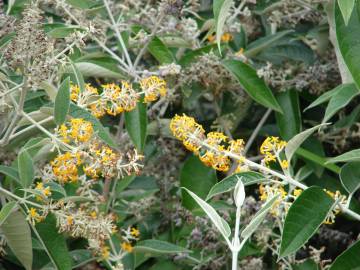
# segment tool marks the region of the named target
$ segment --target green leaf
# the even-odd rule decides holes
[[[345,164],[342,168],[339,175],[340,177],[341,182],[344,188],[350,193],[354,193],[360,186],[360,162],[353,162]]]
[[[301,145],[314,131],[318,129],[322,126],[326,125],[328,124],[320,124],[304,131],[298,134],[288,141],[288,142],[285,149],[285,154],[288,161],[290,161],[292,157],[296,151]]]
[[[157,253],[155,254],[173,254],[185,253],[189,253],[193,252],[187,249],[173,244],[168,242],[152,239],[147,240],[139,241],[134,248],[134,252]]]
[[[189,189],[194,192],[200,197],[204,199],[213,185],[217,183],[216,171],[211,168],[206,166],[195,156],[191,156],[185,161],[180,174],[180,184],[181,186]],[[186,192],[182,191],[182,203],[184,207],[190,210],[194,209],[197,205]]]
[[[7,166],[1,165],[0,166],[0,173],[1,173],[9,177],[9,178],[14,180],[20,184],[21,183],[19,174],[17,170],[15,168]]]
[[[32,184],[34,176],[34,168],[33,161],[29,153],[25,150],[21,150],[21,151],[18,157],[18,168],[19,176],[22,186],[25,188],[29,187]]]
[[[174,56],[173,55],[169,49],[166,46],[159,38],[155,36],[151,41],[148,46],[148,50],[155,59],[161,64],[169,64],[175,62]]]
[[[319,270],[319,267],[313,260],[309,259],[305,261],[300,263],[301,264],[292,265],[293,268],[291,269],[296,270]]]
[[[62,83],[56,96],[54,107],[54,118],[56,125],[60,125],[64,123],[70,107],[70,79],[68,76]]]
[[[224,67],[234,75],[247,93],[257,102],[261,104],[266,107],[270,108],[281,113],[283,113],[280,106],[269,88],[261,78],[259,78],[256,72],[253,68],[246,64],[240,61],[234,60],[225,60],[223,63]]]
[[[49,36],[53,38],[64,38],[77,31],[83,31],[85,30],[77,26],[72,25],[68,25],[60,23],[53,23],[51,24],[45,24],[44,26],[44,30],[48,36]]]
[[[324,118],[321,123],[324,123],[330,119],[334,114],[342,108],[343,108],[356,96],[360,94],[360,92],[354,84],[348,84],[338,92],[331,98],[329,103],[326,109]]]
[[[136,108],[131,111],[127,112],[125,112],[125,122],[126,130],[128,131],[129,135],[137,149],[142,152],[144,149],[146,140],[147,132],[147,107],[145,103],[139,102],[138,103],[136,107]]]
[[[222,34],[223,36],[223,28],[230,10],[231,6],[233,5],[233,1],[231,0],[214,0],[213,5],[213,10],[216,28],[216,40],[218,47],[220,53],[221,53],[221,49],[220,45]]]
[[[66,2],[73,6],[77,8],[84,9],[88,9],[92,8],[97,5],[98,5],[97,1],[93,0],[66,0]]]
[[[342,13],[345,24],[346,25],[348,25],[349,21],[355,5],[355,0],[339,0],[337,1],[341,12]]]
[[[56,225],[56,219],[53,214],[49,214],[44,221],[36,224],[36,229],[46,249],[48,254],[51,258],[51,260],[55,265],[56,269],[61,270],[66,270],[71,269],[72,265],[72,261],[68,250],[64,236],[58,232]]]
[[[87,121],[91,122],[96,133],[99,138],[100,138],[111,147],[116,148],[117,146],[116,144],[109,133],[104,127],[99,120],[86,110],[74,104],[70,104],[70,108],[69,113],[72,117],[77,118],[82,118]]]
[[[344,88],[345,88],[350,84],[342,84],[340,85],[339,85],[335,88],[331,90],[326,92],[320,96],[307,107],[304,111],[308,110],[309,109],[317,106],[321,104],[330,100],[330,99]]]
[[[29,226],[24,215],[19,211],[15,211],[17,212],[12,212],[1,226],[2,232],[6,239],[8,245],[17,258],[22,264],[26,270],[32,270],[33,255],[32,248],[31,231]]]
[[[347,162],[360,161],[360,149],[355,149],[333,158],[329,159],[326,163],[332,163],[343,162]]]
[[[327,163],[326,159],[314,153],[303,148],[299,148],[295,151],[297,155],[302,157],[307,160],[311,161],[327,169],[336,173],[337,175],[340,171],[340,168],[337,166],[333,164],[327,164]]]
[[[12,201],[7,203],[1,208],[0,215],[0,227],[5,222],[8,217],[12,212],[16,206],[18,204],[14,201]]]
[[[84,79],[82,74],[78,68],[75,64],[74,62],[70,61],[70,65],[73,75],[74,73],[75,81],[76,85],[78,85],[81,93],[85,91],[85,84]]]
[[[299,105],[299,101],[298,92],[293,90],[288,90],[277,95],[277,99],[283,112],[287,112],[283,114],[276,112],[275,114],[278,127],[280,132],[280,136],[285,140],[289,140],[301,131],[301,117]]]
[[[313,186],[300,193],[302,194],[294,201],[289,210],[285,220],[281,243],[279,258],[282,258],[295,252],[305,244],[311,236],[315,234],[317,230],[323,222],[334,204],[334,200],[319,187]]]
[[[358,241],[337,257],[331,266],[329,270],[359,270],[360,268],[360,255],[359,257],[360,251],[360,241]]]
[[[109,63],[104,64],[100,61],[96,61],[95,60],[91,61],[83,61],[74,63],[74,64],[82,75],[86,77],[90,77],[116,79],[126,79],[126,75],[122,74],[120,70],[116,68],[116,66],[112,67]]]
[[[70,255],[72,259],[73,263],[72,269],[78,269],[78,268],[87,264],[92,261],[96,260],[96,259],[90,250],[82,249],[78,249],[80,250],[74,250],[70,251]]]
[[[231,230],[227,222],[222,218],[219,215],[214,208],[199,197],[197,195],[186,188],[182,187],[185,191],[189,193],[189,194],[197,203],[203,210],[207,215],[215,226],[226,240],[228,240],[228,239],[231,234]]]
[[[262,207],[255,215],[251,220],[251,222],[242,230],[241,235],[242,238],[247,239],[253,234],[265,218],[268,212],[270,211],[277,200],[279,196],[280,195],[276,195],[264,204]]]
[[[337,4],[335,4],[335,16],[336,32],[337,40],[341,54],[352,76],[357,87],[360,88],[360,38],[359,40],[360,32],[360,20],[357,9],[353,9],[349,20],[348,25],[346,25],[341,12],[337,0]]]
[[[248,45],[245,50],[244,55],[249,58],[255,56],[262,51],[271,46],[279,40],[290,33],[294,31],[292,30],[287,30],[285,31],[281,31],[274,34],[263,37],[257,39],[253,42]]]
[[[208,194],[206,198],[206,201],[217,195],[227,192],[228,192],[235,188],[235,187],[240,178],[241,180],[245,186],[259,183],[267,179],[262,174],[255,172],[241,172],[229,176],[225,178],[221,181],[215,184],[211,189]]]

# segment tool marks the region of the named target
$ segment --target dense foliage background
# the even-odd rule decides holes
[[[240,269],[288,269],[301,270],[324,269],[358,269],[360,262],[360,195],[359,104],[360,72],[360,2],[355,0],[121,0],[10,0],[1,2],[0,13],[0,222],[0,269],[148,269],[152,270],[231,269],[232,253],[225,240],[228,227],[235,229],[238,215],[243,245],[235,265]],[[239,196],[238,180],[245,184],[246,197],[241,207]],[[221,216],[216,224],[212,210]],[[237,142],[237,152],[229,146]]]

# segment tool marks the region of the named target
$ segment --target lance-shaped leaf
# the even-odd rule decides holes
[[[142,152],[144,149],[146,140],[147,132],[147,117],[146,104],[141,102],[139,102],[136,107],[132,111],[126,112],[125,113],[125,122],[126,130],[128,131],[129,135],[137,149]]]
[[[32,184],[34,176],[34,168],[33,161],[30,155],[27,150],[21,150],[21,151],[18,157],[18,168],[19,176],[22,186],[25,188],[29,187]]]
[[[335,16],[336,34],[337,40],[341,54],[358,88],[360,88],[360,42],[359,35],[360,37],[359,16],[359,12],[357,8],[353,9],[349,20],[347,25],[346,25],[338,3],[346,0],[340,0],[335,2]]]
[[[360,255],[359,257],[360,251],[360,241],[358,241],[354,244],[335,259],[334,263],[331,266],[329,270],[359,270],[360,264]]]
[[[327,125],[327,123],[324,123],[311,128],[304,131],[298,134],[288,141],[288,142],[285,149],[285,154],[288,161],[290,161],[292,157],[296,151],[301,145],[314,131],[318,129],[322,126]]]
[[[289,255],[295,252],[303,246],[307,242],[310,237],[314,235],[333,207],[334,201],[328,194],[324,192],[322,188],[314,186],[304,190],[291,206],[286,217],[281,242],[281,244],[279,257],[281,258]]]
[[[32,248],[31,231],[29,226],[24,215],[19,211],[15,211],[10,214],[1,226],[1,230],[5,237],[8,245],[13,253],[22,264],[26,270],[32,270],[33,255]]]
[[[185,253],[189,253],[193,252],[189,250],[180,246],[167,242],[153,239],[148,239],[150,240],[145,240],[138,242],[134,248],[134,252],[154,253],[157,254],[173,254]]]
[[[12,212],[15,208],[17,204],[16,203],[15,201],[12,201],[7,203],[1,208],[0,215],[0,226],[5,222],[8,217]]]
[[[219,215],[213,207],[196,195],[196,194],[185,188],[182,189],[186,190],[189,194],[198,204],[208,216],[213,223],[225,239],[229,240],[228,239],[231,234],[231,230],[227,222],[222,218]]]
[[[360,161],[360,149],[355,149],[333,158],[329,159],[326,163],[332,163],[343,162],[347,162]]]
[[[343,186],[349,193],[354,193],[359,187],[360,189],[360,162],[352,162],[346,164],[342,167],[339,175],[340,177],[341,182]]]
[[[57,125],[61,125],[66,119],[67,114],[69,110],[70,104],[70,79],[68,76],[62,83],[59,88],[58,92],[56,96],[54,107],[54,118],[55,122]]]
[[[259,78],[256,72],[253,68],[246,64],[240,61],[236,60],[230,60],[232,59],[223,61],[223,65],[229,72],[233,74],[240,84],[249,95],[253,99],[257,102],[266,107],[272,109],[281,113],[283,113],[280,106],[269,88],[265,83],[263,79]]]
[[[355,5],[355,0],[339,0],[337,1],[341,12],[342,13],[345,24],[346,25],[348,25],[349,21]]]
[[[241,180],[245,186],[259,183],[260,182],[265,181],[266,179],[262,174],[255,172],[240,172],[227,177],[222,180],[214,185],[209,192],[206,198],[206,200],[208,200],[217,195],[227,192],[231,191],[236,185],[240,178]]]
[[[265,218],[267,214],[272,208],[275,202],[276,202],[280,195],[276,195],[264,204],[262,207],[255,215],[252,219],[250,223],[245,227],[241,233],[241,237],[244,239],[248,239],[255,231]]]
[[[214,0],[213,5],[213,10],[216,28],[216,40],[220,54],[221,52],[221,48],[220,46],[221,38],[223,34],[223,28],[228,15],[230,9],[234,1],[230,0]]]

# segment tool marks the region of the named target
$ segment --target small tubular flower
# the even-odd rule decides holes
[[[167,92],[167,88],[165,80],[162,79],[157,76],[151,76],[146,78],[145,78],[140,81],[140,85],[144,94],[144,102],[146,103],[151,102],[156,100],[160,97],[164,97],[165,96]]]
[[[270,162],[276,161],[279,156],[280,152],[284,149],[287,143],[286,142],[281,140],[277,137],[267,137],[264,141],[260,147],[260,154],[265,155],[263,161],[267,166]],[[279,160],[281,168],[283,169],[287,169],[289,165],[289,164],[287,160]]]

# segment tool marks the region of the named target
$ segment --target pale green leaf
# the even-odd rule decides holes
[[[261,208],[255,215],[251,220],[251,222],[245,227],[241,233],[241,237],[245,239],[248,239],[256,230],[265,218],[268,212],[270,211],[277,200],[279,196],[280,195],[276,195],[265,203]]]
[[[288,142],[285,148],[285,154],[288,161],[290,161],[292,157],[296,151],[307,138],[315,131],[321,127],[325,125],[327,125],[327,123],[325,123],[313,127],[302,132],[298,134],[288,141]]]
[[[54,107],[54,118],[56,125],[60,125],[64,123],[69,110],[70,104],[70,79],[68,76],[62,83],[59,88],[58,92],[56,96]]]
[[[229,226],[225,220],[219,216],[219,215],[214,208],[199,197],[196,194],[189,190],[183,187],[183,189],[187,191],[189,194],[198,204],[208,216],[215,226],[219,231],[225,239],[228,239],[231,234],[231,230]]]
[[[24,215],[19,211],[15,211],[17,212],[12,212],[1,226],[1,230],[6,239],[7,243],[11,250],[17,258],[22,264],[26,270],[31,270],[32,268],[33,256],[31,235],[31,231],[29,226]]]
[[[177,245],[168,242],[152,239],[148,239],[150,240],[145,240],[138,242],[134,248],[134,252],[154,253],[159,254],[172,254],[187,253],[191,253],[191,251],[187,249]]]
[[[345,25],[348,25],[349,21],[355,5],[355,0],[337,0],[338,4],[344,19]]]
[[[34,168],[33,161],[30,155],[27,150],[21,150],[21,151],[18,157],[18,168],[19,176],[22,186],[25,188],[29,187],[32,184],[34,176]]]
[[[243,183],[245,186],[259,183],[266,180],[266,179],[262,174],[255,172],[239,172],[241,173],[236,173],[225,178],[221,181],[215,184],[211,189],[208,194],[206,198],[206,200],[208,200],[217,195],[227,192],[231,191],[236,185],[240,178]]]
[[[223,34],[223,29],[227,18],[231,7],[233,4],[233,0],[214,0],[213,6],[213,10],[216,27],[216,40],[220,54],[221,52],[221,48],[220,46],[221,38]]]

